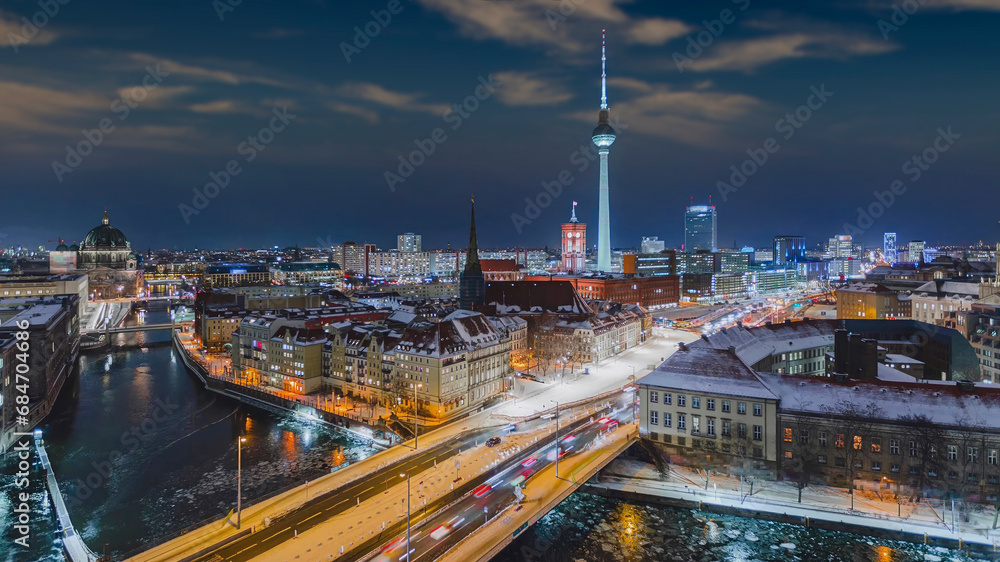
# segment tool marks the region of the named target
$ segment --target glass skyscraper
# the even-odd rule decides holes
[[[716,210],[715,205],[694,205],[686,207],[685,220],[685,240],[684,251],[689,253],[699,250],[717,251],[717,233]]]

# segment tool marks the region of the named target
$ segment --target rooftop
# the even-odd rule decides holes
[[[726,350],[689,347],[677,351],[652,372],[639,380],[638,385],[648,385],[693,392],[700,392],[741,397],[773,400],[778,398],[761,381],[753,370],[736,355]]]

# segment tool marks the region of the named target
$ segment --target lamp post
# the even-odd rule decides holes
[[[410,514],[411,511],[410,506],[410,476],[405,473],[400,473],[401,478],[405,477],[407,481],[407,523],[406,546],[406,553],[405,557],[407,562],[410,562],[410,552],[411,548],[410,545],[411,537]]]
[[[890,484],[896,483],[897,487],[897,494],[896,492],[897,500],[897,516],[901,517],[901,510],[900,487],[900,483],[898,479],[895,482],[887,477],[883,477],[883,481],[885,481]]]
[[[634,373],[629,377],[631,381],[631,394],[630,398],[631,402],[632,420],[633,423],[637,423],[637,417],[635,409],[636,395],[637,390],[636,385],[635,373],[635,369],[636,368],[632,367]]]
[[[555,439],[555,460],[556,478],[559,479],[559,468],[560,448],[559,425],[559,402],[554,400],[553,401],[555,404],[555,418],[556,422]]]
[[[237,529],[241,529],[241,456],[242,443],[246,441],[246,437],[238,437],[238,467],[237,514]]]
[[[418,449],[418,432],[419,430],[417,416],[417,389],[422,388],[422,384],[414,384],[414,450]]]

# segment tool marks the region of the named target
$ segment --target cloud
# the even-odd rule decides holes
[[[874,39],[866,35],[835,31],[781,33],[774,35],[743,40],[731,41],[711,48],[702,56],[684,65],[686,69],[698,71],[736,71],[751,72],[763,66],[783,60],[809,58],[844,60],[852,57],[882,54],[898,49],[897,45]]]
[[[147,108],[164,108],[170,106],[175,99],[186,94],[193,92],[194,88],[190,86],[168,86],[158,85],[157,87],[145,90],[145,97],[138,103]],[[129,99],[133,97],[133,91],[137,88],[142,89],[142,86],[127,86],[117,89],[117,95],[121,98]]]
[[[564,24],[568,19],[597,22],[602,25],[627,23],[629,17],[617,6],[629,0],[582,0],[557,2],[550,0],[522,0],[513,2],[474,0],[419,0],[425,8],[438,12],[457,25],[461,33],[480,40],[496,39],[512,45],[525,46],[542,46],[559,51],[578,53],[593,46],[570,35],[571,26]]]
[[[421,93],[407,93],[391,91],[377,84],[364,82],[350,82],[336,89],[336,93],[342,96],[370,102],[403,111],[422,112],[441,115],[451,110],[450,106],[446,104],[432,104],[419,101],[425,95]]]
[[[627,30],[626,40],[632,43],[648,45],[662,45],[670,40],[684,35],[690,32],[692,28],[682,22],[677,20],[658,18],[651,18],[638,21]]]
[[[500,101],[509,106],[521,106],[554,105],[571,99],[573,95],[562,87],[534,73],[508,71],[495,73],[495,79],[503,85],[497,90]]]
[[[26,131],[36,133],[40,132],[62,134],[74,131],[75,127],[67,126],[66,122],[72,122],[97,111],[105,111],[109,109],[110,101],[106,97],[84,92],[71,92],[15,82],[0,81],[0,121],[0,132],[13,133]]]
[[[281,39],[303,35],[305,32],[301,30],[292,30],[281,28],[275,28],[260,32],[252,33],[253,37],[261,39]]]
[[[159,65],[159,68],[168,73],[182,75],[206,81],[223,83],[233,85],[240,85],[250,83],[255,83],[283,87],[288,87],[288,85],[276,80],[260,76],[236,73],[231,71],[191,65],[156,57],[143,53],[131,53],[128,58],[144,64]]]
[[[193,104],[187,108],[196,113],[209,114],[227,114],[242,113],[254,115],[263,115],[267,112],[252,105],[237,100],[227,99],[221,99],[208,102]]]
[[[331,101],[326,104],[329,109],[335,112],[359,117],[371,124],[376,124],[379,120],[379,115],[374,111],[360,106],[338,102]]]
[[[975,10],[996,11],[1000,11],[1000,0],[937,0],[930,2],[921,6],[922,9],[950,9],[956,11]]]
[[[38,28],[32,23],[29,29],[37,29],[37,33],[32,38],[24,34],[25,23],[22,18],[10,12],[0,10],[0,44],[16,49],[26,46],[38,46],[51,44],[58,39],[59,35],[46,26]]]
[[[761,101],[748,95],[710,91],[702,83],[703,89],[683,90],[670,85],[646,83],[638,80],[619,78],[617,82],[630,83],[632,91],[641,92],[638,96],[612,105],[613,114],[620,118],[622,123],[628,126],[629,131],[672,140],[682,144],[704,147],[715,147],[727,143],[731,137],[730,126],[761,105]],[[597,117],[594,111],[572,113],[569,117],[583,121],[593,123]]]

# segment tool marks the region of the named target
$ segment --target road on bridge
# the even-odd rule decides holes
[[[411,545],[410,558],[412,562],[436,560],[466,537],[475,532],[485,524],[487,515],[491,520],[499,513],[516,502],[514,486],[530,486],[532,476],[554,462],[557,454],[553,440],[545,440],[535,447],[523,451],[481,485],[455,503],[435,512],[415,530],[411,530]],[[591,423],[587,421],[559,436],[559,449],[561,458],[580,453],[614,425],[631,422],[632,413],[627,404],[621,404],[605,419],[599,419]],[[406,552],[405,524],[402,533],[384,542],[374,560],[378,562],[397,562],[404,559]],[[348,561],[365,560],[374,548],[362,549],[355,549],[356,555],[341,558]],[[561,478],[570,478],[572,474],[560,473]]]

